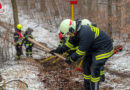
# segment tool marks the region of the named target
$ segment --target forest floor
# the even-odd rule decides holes
[[[70,66],[68,65],[66,66],[63,61],[64,60],[61,60],[57,62],[55,63],[57,64],[52,64],[53,59],[49,61],[45,62],[41,65],[45,68],[43,68],[44,73],[44,77],[45,77],[43,81],[45,84],[45,85],[48,89],[49,90],[53,90],[51,89],[56,90],[83,90],[83,81],[84,81],[83,79],[82,72],[76,70],[77,67],[76,64],[70,65]],[[113,57],[112,60],[111,58],[107,64],[106,63],[105,69],[106,73],[106,77],[105,82],[101,83],[100,86],[100,90],[130,90],[130,72],[125,72],[121,71],[121,72],[114,70],[116,69],[111,69],[108,67],[112,65],[112,63],[109,63],[115,59]]]
[[[16,63],[12,65],[14,66],[9,66],[10,64],[7,66],[12,68],[4,70],[1,75],[5,81],[9,81],[12,80],[16,82],[11,82],[6,85],[6,87],[11,88],[10,90],[14,90],[17,86],[17,90],[21,90],[22,87],[22,90],[26,90],[26,88],[38,90],[77,90],[83,90],[83,79],[82,72],[76,70],[77,66],[76,63],[69,65],[64,64],[63,60],[60,60],[58,61],[54,64],[51,62],[56,59],[54,58],[53,60],[49,60],[41,64],[36,60],[31,59],[33,58],[25,58],[19,61],[13,61]],[[105,67],[106,75],[106,81],[100,84],[100,90],[130,90],[130,78],[129,74],[130,72],[120,72],[113,69],[110,69],[109,66],[113,64],[111,63],[107,63]],[[115,59],[110,59],[110,61],[113,61]],[[15,86],[14,83],[17,83]],[[20,83],[17,82],[20,81]]]

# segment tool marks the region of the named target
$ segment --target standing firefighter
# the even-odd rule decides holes
[[[17,60],[19,60],[21,55],[22,55],[22,38],[21,29],[24,27],[20,24],[19,23],[16,27],[14,34],[14,43],[16,50],[16,56]]]
[[[113,46],[111,38],[104,32],[96,27],[92,25],[92,24],[88,19],[87,21],[87,25],[81,25],[81,21],[73,21],[69,19],[65,19],[67,20],[63,20],[60,25],[60,31],[64,36],[69,35],[69,36],[66,41],[64,45],[62,45],[62,47],[56,49],[49,52],[53,54],[55,52],[61,54],[69,49],[74,48],[72,47],[78,46],[78,47],[75,52],[70,55],[71,56],[64,61],[68,64],[72,64],[70,63],[77,61],[79,58],[84,56],[85,58],[82,65],[83,69],[84,83],[84,90],[99,90],[99,87],[100,77],[103,73],[104,75],[104,70],[101,74],[100,72],[105,64],[106,61],[112,56],[113,52]]]
[[[26,49],[26,56],[28,56],[32,57],[32,51],[33,43],[32,43],[27,39],[29,38],[33,39],[33,38],[32,34],[33,30],[34,29],[28,28],[25,33],[23,38],[23,42]]]

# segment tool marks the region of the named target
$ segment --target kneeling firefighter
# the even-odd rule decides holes
[[[77,61],[79,58],[84,56],[85,58],[82,64],[84,79],[84,90],[99,90],[100,74],[101,74],[100,72],[105,64],[105,63],[108,59],[109,58],[113,55],[113,48],[112,39],[104,32],[98,28],[92,25],[92,24],[88,19],[87,21],[87,25],[81,25],[81,20],[73,21],[69,19],[66,19],[62,21],[60,25],[60,32],[65,36],[69,36],[63,45],[59,48],[59,47],[55,49],[50,51],[50,53],[57,53],[61,54],[74,47],[78,46],[78,48],[64,61],[68,64],[72,64],[70,63]]]

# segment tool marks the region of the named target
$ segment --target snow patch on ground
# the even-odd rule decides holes
[[[106,62],[111,64],[106,66],[109,66],[110,69],[118,71],[126,72],[130,72],[130,54],[126,54],[128,53],[124,50],[125,51],[119,52],[120,53],[113,55],[115,56],[111,56],[113,57],[109,60],[107,61],[109,62]]]
[[[24,82],[28,85],[28,89],[31,90],[47,90],[44,88],[44,84],[40,81],[38,76],[39,72],[38,67],[30,65],[18,64],[15,62],[12,63],[13,66],[8,67],[7,65],[5,68],[4,68],[0,70],[1,72],[1,74],[3,78],[3,82],[0,83],[0,87],[2,85],[5,80],[6,84],[8,81],[15,80],[20,80]],[[8,86],[12,83],[8,83],[6,89],[9,90],[14,90],[14,87],[16,89],[15,90],[20,90],[16,88],[18,86],[16,85],[14,86],[16,87],[9,86],[11,87]]]

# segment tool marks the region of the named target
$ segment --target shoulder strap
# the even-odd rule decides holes
[[[22,39],[22,34],[20,32],[16,31],[14,32],[18,33],[20,39],[21,37]]]

